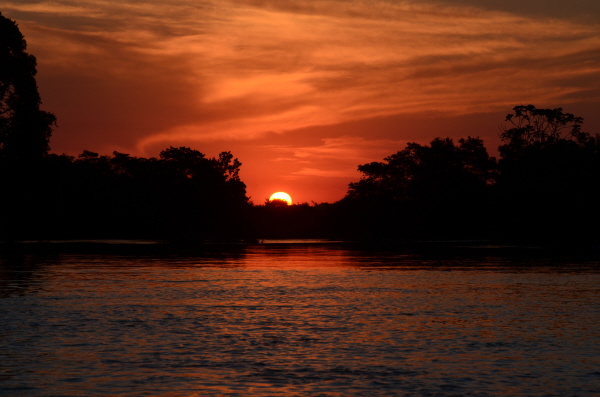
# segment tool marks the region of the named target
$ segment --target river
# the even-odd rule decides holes
[[[426,248],[415,252],[408,250],[358,249],[348,244],[275,244],[263,244],[182,254],[73,253],[4,255],[0,267],[0,396],[460,396],[590,396],[600,394],[600,261],[596,255],[539,254],[535,249],[517,255],[492,246],[480,246],[472,254],[430,253]]]

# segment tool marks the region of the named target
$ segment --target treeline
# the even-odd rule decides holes
[[[540,109],[530,105],[515,107],[507,117],[500,133],[499,160],[489,156],[482,139],[470,137],[457,140],[437,138],[426,145],[412,143],[381,161],[357,166],[363,178],[350,184],[346,196],[336,203],[286,205],[283,201],[266,202],[262,205],[252,205],[246,194],[246,187],[239,177],[241,164],[229,151],[209,159],[199,151],[184,147],[171,147],[161,152],[158,158],[142,158],[116,152],[106,157],[86,150],[78,156],[47,154],[41,157],[15,156],[5,149],[0,150],[0,182],[5,189],[1,198],[4,211],[0,238],[4,240],[104,238],[141,238],[180,242],[217,241],[250,241],[268,238],[323,238],[360,240],[450,238],[498,238],[572,242],[599,237],[600,205],[600,138],[581,131],[582,119],[558,109]]]
[[[335,229],[329,220],[331,204],[287,206],[285,202],[268,202],[264,205],[253,205],[246,194],[246,186],[239,178],[241,163],[229,152],[221,152],[217,158],[209,158],[199,151],[186,147],[171,147],[162,151],[157,158],[136,157],[114,151],[112,155],[103,155],[85,150],[78,156],[48,154],[38,157],[13,156],[8,150],[0,150],[0,184],[4,189],[4,194],[0,196],[0,206],[4,213],[0,220],[0,241],[83,239],[146,239],[178,243],[255,241],[266,238],[325,238],[335,235]]]
[[[244,184],[239,177],[240,162],[228,152],[221,153],[218,158],[207,158],[201,152],[184,147],[170,147],[160,153],[159,158],[143,158],[115,152],[110,156],[100,156],[96,153],[85,151],[76,158],[65,155],[48,154],[32,165],[15,170],[13,161],[5,160],[0,168],[0,177],[4,186],[12,190],[2,208],[15,208],[5,216],[4,239],[11,239],[140,238],[175,240],[242,237],[243,218],[248,201]]]

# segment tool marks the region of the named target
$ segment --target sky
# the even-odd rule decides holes
[[[384,158],[404,148],[407,142],[429,143],[435,137],[481,136],[491,154],[497,155],[499,126],[515,105],[533,104],[539,108],[559,108],[584,118],[584,131],[600,134],[600,3],[596,0],[322,0],[118,0],[3,0],[0,12],[17,22],[28,43],[28,52],[37,57],[42,109],[53,112],[59,120],[50,143],[53,152],[77,155],[85,149],[109,155],[115,150],[136,156],[153,157],[169,146],[189,146],[211,157],[228,150],[242,162],[240,175],[254,204],[261,204],[275,191],[289,192],[294,202],[334,202],[344,197],[348,184],[361,178],[356,166]]]

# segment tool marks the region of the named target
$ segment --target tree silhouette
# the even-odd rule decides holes
[[[562,112],[562,108],[550,109],[539,109],[532,105],[518,105],[513,108],[513,113],[507,115],[505,121],[500,127],[501,131],[500,138],[504,144],[498,149],[504,159],[513,158],[523,155],[523,150],[538,149],[561,142],[570,141],[577,144],[584,144],[590,140],[590,134],[581,131],[583,119],[572,114]]]
[[[592,221],[599,219],[600,211],[593,205],[585,205],[600,201],[600,138],[582,131],[583,118],[563,112],[561,108],[551,109],[538,109],[532,105],[518,105],[500,127],[500,137],[503,143],[499,148],[501,158],[499,162],[500,175],[496,191],[497,205],[507,234],[519,235],[524,238],[559,239],[579,239]]]
[[[358,166],[359,171],[364,173],[360,181],[349,185],[348,197],[357,198],[373,198],[378,197],[397,202],[420,200],[429,196],[436,190],[446,196],[469,186],[485,186],[492,182],[495,168],[495,160],[489,157],[481,139],[468,137],[467,139],[460,139],[457,147],[450,138],[436,138],[428,146],[415,143],[408,143],[405,149],[385,158],[383,162],[374,162]]]
[[[265,207],[272,208],[287,208],[289,205],[287,201],[282,199],[266,199],[265,202]]]
[[[44,159],[49,183],[46,193],[46,203],[51,209],[45,217],[54,227],[48,233],[56,238],[149,238],[178,241],[196,241],[206,239],[225,239],[240,238],[243,231],[244,212],[249,204],[244,185],[238,176],[241,163],[232,157],[227,160],[208,158],[201,152],[185,147],[171,147],[162,151],[159,158],[149,158],[137,157],[115,151],[111,156],[101,156],[91,151],[84,151],[76,158],[70,156],[50,154]]]
[[[16,23],[0,14],[0,156],[14,160],[23,160],[30,161],[46,154],[49,149],[49,140],[56,120],[55,116],[51,113],[40,110],[41,100],[35,78],[36,72],[36,58],[25,51],[27,44]]]
[[[405,149],[385,158],[383,162],[374,162],[357,167],[363,174],[361,180],[350,184],[347,196],[344,200],[350,213],[349,218],[357,220],[358,228],[371,235],[424,234],[453,233],[459,230],[473,229],[475,223],[479,224],[480,214],[487,202],[488,188],[494,182],[496,170],[496,161],[488,155],[481,139],[469,137],[460,139],[457,146],[450,138],[436,138],[428,146],[410,142]]]
[[[36,58],[26,52],[26,42],[16,23],[0,14],[0,183],[3,193],[0,197],[0,207],[3,211],[0,221],[0,239],[17,240],[27,235],[31,238],[40,238],[50,226],[46,220],[48,197],[52,187],[49,181],[48,170],[44,163],[49,149],[49,141],[56,119],[53,114],[40,110],[41,101],[35,78],[36,72]]]

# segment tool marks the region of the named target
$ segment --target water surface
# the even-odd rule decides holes
[[[600,394],[600,264],[593,257],[544,255],[513,256],[480,249],[476,255],[459,256],[391,251],[359,250],[340,245],[306,244],[269,244],[190,255],[124,255],[96,254],[26,255],[5,257],[0,268],[0,395],[5,396],[185,396],[202,395],[245,396],[295,395],[328,396],[486,396],[490,395],[583,396]]]

